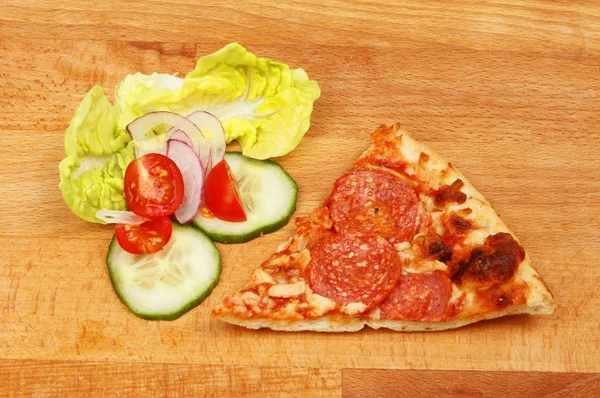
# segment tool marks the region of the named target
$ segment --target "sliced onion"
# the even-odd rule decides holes
[[[135,145],[134,149],[136,158],[139,158],[144,155],[150,153],[158,153],[166,156],[166,152],[167,140],[168,136],[165,134],[161,134],[151,138],[140,141],[135,141]]]
[[[182,141],[187,144],[191,147],[193,147],[193,143],[191,139],[183,130],[179,129],[178,129],[168,136],[168,139]],[[169,132],[166,133],[169,134]]]
[[[213,166],[220,162],[224,156],[226,148],[226,142],[224,129],[219,119],[211,113],[204,111],[196,111],[186,117],[195,124],[206,138],[211,148],[210,152],[211,164]],[[202,160],[203,155],[201,152],[200,155]],[[204,161],[202,165],[206,165]]]
[[[182,203],[174,214],[177,221],[183,225],[193,220],[198,213],[201,202],[203,192],[204,174],[204,170],[200,160],[197,154],[191,146],[181,140],[170,139],[167,143],[167,156],[175,162],[182,174],[184,183],[184,198]]]
[[[203,145],[198,148],[198,156],[202,164],[205,171],[205,173],[207,176],[213,166],[212,161],[211,155],[212,149],[209,145]]]
[[[170,125],[184,131],[190,137],[198,135],[203,137],[200,131],[193,122],[176,113],[165,111],[154,111],[139,117],[127,125],[126,128],[133,140],[138,141],[147,140],[146,133],[156,126],[163,124]]]
[[[123,224],[138,225],[144,223],[146,220],[142,217],[130,211],[123,211],[104,209],[100,209],[96,214],[96,218],[110,224]]]
[[[166,149],[167,141],[179,130],[188,137],[191,142],[191,146],[199,157],[204,169],[210,169],[211,161],[211,142],[206,138],[198,127],[190,120],[176,113],[165,111],[158,111],[149,113],[138,118],[131,122],[127,127],[128,132],[137,145],[136,152],[136,158],[148,153],[157,153],[166,154]],[[151,138],[146,138],[146,133],[153,128],[162,124],[174,126],[164,134],[157,135]],[[183,139],[184,142],[188,140]]]

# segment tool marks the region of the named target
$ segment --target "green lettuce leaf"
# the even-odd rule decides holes
[[[162,74],[143,75],[139,73],[127,76],[117,89],[115,107],[108,101],[101,86],[93,87],[78,107],[65,133],[65,157],[59,165],[60,180],[59,187],[69,208],[82,219],[93,222],[102,222],[94,216],[99,209],[127,210],[123,192],[123,177],[128,164],[134,159],[133,145],[125,127],[136,118],[152,111],[165,110],[179,113],[185,116],[197,110],[206,110],[220,118],[225,128],[227,142],[238,140],[245,155],[260,159],[284,155],[294,149],[308,129],[314,101],[320,97],[320,87],[301,69],[291,69],[286,65],[264,58],[258,58],[238,44],[231,44],[217,52],[202,58],[197,63],[196,68],[183,78]]]
[[[101,87],[95,86],[87,94],[78,107],[65,133],[65,150],[67,157],[60,162],[59,168],[60,180],[59,187],[66,203],[73,212],[84,220],[101,223],[95,216],[96,212],[102,208],[118,210],[126,210],[126,205],[123,193],[123,180],[126,167],[134,158],[133,150],[126,144],[131,140],[126,131],[116,129],[117,112],[107,99]]]
[[[245,155],[260,159],[285,155],[295,148],[308,129],[314,101],[320,97],[320,88],[315,81],[310,80],[302,69],[290,69],[287,65],[253,55],[240,45],[233,43],[215,53],[199,59],[195,69],[181,79],[168,75],[129,75],[117,89],[117,131],[124,131],[127,124],[136,118],[149,112],[163,110],[176,112],[185,116],[197,110],[205,110],[220,118],[225,128],[227,143],[237,139]]]

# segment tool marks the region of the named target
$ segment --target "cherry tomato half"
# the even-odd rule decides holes
[[[161,154],[149,153],[131,162],[127,168],[124,179],[124,190],[126,202],[131,211],[145,218],[154,218],[169,215],[175,212],[184,199],[184,184],[182,175],[176,164],[169,158]]]
[[[133,254],[146,254],[158,252],[163,249],[170,239],[172,232],[172,225],[168,216],[163,216],[143,223],[139,225],[120,224],[116,224],[115,229],[115,234],[117,241],[122,248],[126,251]]]
[[[236,181],[226,161],[224,160],[215,165],[208,175],[205,182],[205,192],[204,205],[219,219],[231,222],[242,222],[247,220],[237,187]]]

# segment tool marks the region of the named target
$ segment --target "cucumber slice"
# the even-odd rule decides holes
[[[287,224],[296,207],[297,193],[297,184],[283,168],[275,162],[268,160],[259,160],[247,157],[238,152],[229,152],[225,154],[225,158],[237,180],[239,192],[246,211],[247,221],[243,222],[228,222],[213,218],[204,217],[201,213],[194,219],[193,225],[203,231],[214,241],[224,243],[243,243],[265,234],[273,232],[281,228]]]
[[[201,232],[194,228],[173,223],[172,235],[168,244],[158,253],[137,255],[129,253],[122,249],[114,237],[109,247],[106,261],[112,285],[119,298],[135,315],[147,320],[171,320],[176,319],[201,303],[211,292],[218,282],[221,271],[220,254],[211,240]]]

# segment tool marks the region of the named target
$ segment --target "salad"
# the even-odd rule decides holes
[[[221,270],[220,254],[213,242],[242,243],[278,229],[287,224],[296,206],[297,184],[282,167],[267,158],[284,155],[294,149],[309,127],[313,103],[320,95],[319,86],[300,69],[291,69],[286,65],[253,55],[237,44],[231,44],[217,52],[199,59],[195,69],[182,78],[155,73],[151,75],[131,74],[117,87],[115,105],[109,102],[100,86],[93,87],[80,104],[65,134],[65,157],[59,165],[60,187],[63,197],[74,214],[87,221],[116,225],[107,256],[107,264],[112,284],[121,301],[135,314],[146,319],[175,319],[196,306],[206,298],[218,282]],[[239,142],[242,152],[226,152],[226,145],[234,140]]]

